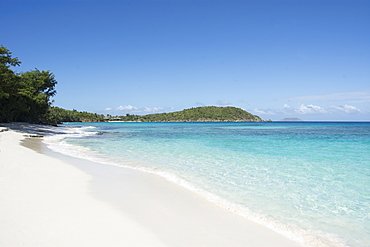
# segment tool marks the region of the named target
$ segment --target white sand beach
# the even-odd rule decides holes
[[[235,214],[208,201],[200,196],[158,176],[126,168],[109,166],[69,157],[49,151],[38,139],[25,138],[24,133],[14,132],[11,126],[9,131],[0,132],[0,246],[131,246],[210,246],[214,247],[221,246],[295,247],[300,245],[265,227]],[[33,130],[31,125],[26,131]]]

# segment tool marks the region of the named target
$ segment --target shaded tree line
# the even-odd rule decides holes
[[[18,67],[21,63],[17,58],[13,58],[11,52],[6,48],[0,45],[0,122],[12,122],[16,121],[25,122],[42,122],[46,121],[48,111],[51,104],[51,97],[55,95],[56,93],[55,87],[57,83],[54,74],[49,71],[41,71],[37,69],[28,72],[18,73],[12,70],[12,67]]]
[[[105,118],[104,115],[100,114],[86,112],[82,112],[75,110],[67,110],[57,107],[50,107],[46,116],[48,122],[51,123],[72,122],[103,122]]]

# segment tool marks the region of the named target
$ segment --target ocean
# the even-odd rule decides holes
[[[77,157],[92,160],[108,165],[127,167],[160,175],[203,196],[213,202],[249,219],[260,223],[278,232],[307,246],[340,246],[361,247],[370,246],[370,122],[273,122],[251,123],[132,123],[112,122],[110,123],[66,123],[56,130],[56,135],[48,137],[44,140],[52,150]]]

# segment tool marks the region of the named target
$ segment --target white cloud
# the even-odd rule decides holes
[[[308,114],[323,114],[328,112],[323,108],[319,106],[317,106],[310,104],[308,105],[300,104],[297,109],[286,104],[284,104],[284,110],[286,113],[293,114],[303,114],[301,115]]]
[[[284,110],[286,113],[297,114],[320,114],[327,113],[327,111],[323,108],[322,107],[311,104],[308,105],[300,104],[297,109],[286,104],[284,104]]]
[[[307,105],[301,104],[300,105],[297,110],[297,113],[306,114],[328,113],[327,112],[323,107],[317,106],[310,104],[306,106]]]
[[[285,113],[290,114],[299,114],[303,115],[308,114],[325,114],[340,113],[351,114],[358,113],[362,113],[362,111],[358,108],[354,106],[349,105],[339,106],[330,105],[329,107],[325,108],[316,105],[310,104],[307,105],[301,104],[296,108],[290,106],[286,104],[285,103],[284,108]]]
[[[125,105],[127,106],[120,106],[116,109],[122,111],[128,111],[126,110],[131,111],[136,110],[139,108],[129,105]]]
[[[329,105],[329,109],[332,111],[336,112],[340,112],[344,113],[349,114],[361,113],[362,111],[354,106],[349,105],[339,106],[335,106],[331,105],[330,107]]]
[[[107,111],[111,114],[118,114],[116,115],[125,114],[135,114],[140,115],[145,114],[165,112],[172,111],[175,109],[172,107],[138,107],[130,105],[122,105],[114,109],[110,108],[106,108],[105,111]]]

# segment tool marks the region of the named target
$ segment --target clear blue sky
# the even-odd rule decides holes
[[[370,0],[163,0],[69,0],[0,0],[1,11],[0,18],[1,25],[0,44],[8,48],[23,64],[15,69],[20,72],[36,68],[53,72],[58,82],[54,105],[63,108],[117,115],[175,111],[193,107],[210,105],[223,106],[229,105],[242,108],[265,119],[278,120],[289,117],[297,117],[306,120],[370,120]]]

